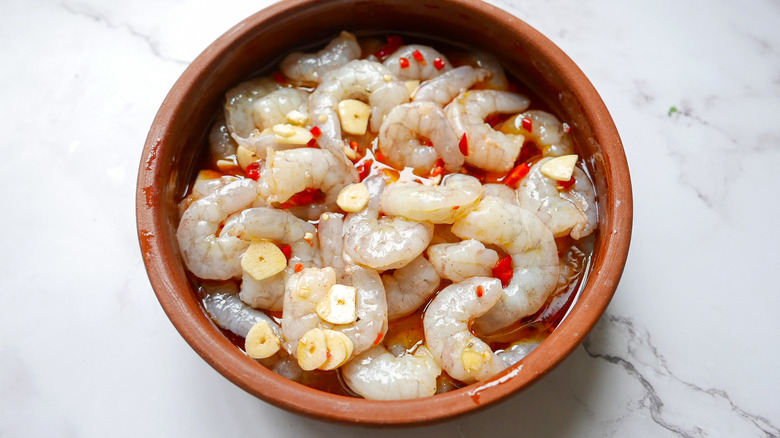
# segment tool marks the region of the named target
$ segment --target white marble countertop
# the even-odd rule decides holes
[[[780,199],[776,194],[780,154],[780,4],[776,0],[631,2],[558,0],[539,2],[493,1],[529,23],[558,44],[585,72],[605,101],[622,136],[634,183],[635,221],[630,257],[615,297],[593,334],[555,371],[524,392],[482,413],[439,425],[403,431],[409,436],[736,437],[780,435],[779,321],[780,289],[773,275],[778,272]],[[4,1],[0,18],[0,119],[4,120],[0,177],[4,195],[0,308],[0,436],[395,436],[399,431],[371,431],[323,423],[283,411],[248,395],[209,367],[180,337],[161,310],[145,274],[135,233],[134,198],[137,167],[147,131],[164,96],[184,69],[216,37],[270,1],[156,1],[114,2],[92,0],[34,1]]]

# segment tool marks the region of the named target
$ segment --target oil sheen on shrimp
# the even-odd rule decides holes
[[[293,111],[297,111],[303,114],[308,114],[308,107],[309,93],[304,90],[296,88],[283,88],[272,92],[256,101],[253,105],[253,115],[255,127],[261,131],[278,124],[288,123],[287,114]]]
[[[370,125],[371,131],[378,132],[384,118],[395,106],[409,101],[409,92],[405,85],[380,63],[366,60],[354,60],[339,68],[328,73],[310,96],[309,107],[311,123],[320,129],[321,133],[317,140],[320,146],[334,153],[343,155],[344,141],[342,137],[340,120],[337,111],[338,103],[344,99],[353,98],[367,99],[371,108]]]
[[[367,206],[359,212],[348,214],[344,222],[344,254],[356,263],[379,270],[396,269],[404,266],[413,260],[423,252],[430,242],[433,234],[433,224],[426,222],[418,222],[399,217],[386,216],[379,219],[379,200],[386,183],[386,177],[381,174],[366,179],[362,182],[367,186],[370,198]]]
[[[419,346],[413,354],[405,353],[398,357],[389,352],[384,346],[378,345],[366,351],[345,365],[342,369],[341,374],[346,384],[351,390],[367,399],[378,400],[392,400],[409,399],[432,396],[436,393],[437,385],[437,378],[441,373],[441,369],[425,346]]]
[[[466,162],[472,166],[492,172],[507,172],[512,169],[521,149],[523,142],[523,137],[519,135],[507,134],[494,130],[491,125],[485,122],[485,118],[493,113],[511,114],[523,111],[529,106],[529,100],[524,96],[510,92],[490,90],[472,90],[460,94],[444,109],[459,139],[466,135],[468,152]]]
[[[446,223],[450,224],[466,214],[474,207],[482,194],[482,186],[478,179],[470,175],[458,174],[452,174],[444,178],[442,185],[424,185],[413,181],[388,184],[381,196],[381,210],[389,215],[401,216],[411,220],[424,221],[436,224]]]
[[[390,320],[409,315],[425,304],[438,288],[440,283],[440,278],[435,268],[424,256],[420,255],[405,266],[388,273],[382,275],[382,281],[384,285],[387,298],[388,316]]]
[[[280,272],[270,277],[260,280],[255,279],[247,272],[243,270],[240,296],[243,301],[253,307],[274,311],[278,311],[282,309],[285,285],[289,277],[300,267],[322,266],[318,242],[316,238],[316,228],[312,224],[298,218],[286,211],[260,207],[245,210],[241,212],[238,218],[238,228],[235,232],[240,232],[256,238],[268,239],[284,245],[289,245],[291,250],[287,267]]]
[[[403,80],[417,80],[424,81],[430,79],[448,71],[453,68],[451,64],[444,55],[431,47],[422,45],[413,44],[401,47],[387,58],[383,63],[392,73]],[[437,67],[436,59],[440,60],[443,66],[441,68]],[[407,60],[404,63],[405,67],[401,64],[403,59]]]
[[[247,138],[256,128],[254,120],[254,103],[261,98],[274,91],[282,88],[282,85],[268,77],[260,77],[243,82],[226,93],[226,102],[224,106],[224,112],[228,131],[232,134],[241,138]]]
[[[296,83],[303,85],[317,85],[326,73],[342,66],[353,60],[358,59],[361,54],[361,49],[354,35],[343,30],[340,35],[328,43],[326,47],[316,53],[310,54],[296,52],[289,55],[281,62],[280,68],[284,75]]]
[[[538,311],[556,288],[559,276],[559,263],[557,247],[552,233],[533,213],[494,197],[487,197],[480,202],[476,209],[455,223],[452,228],[453,233],[463,238],[477,239],[484,243],[497,245],[512,257],[513,276],[509,284],[505,287],[497,304],[486,314],[475,321],[474,328],[483,333],[492,333]]]
[[[553,114],[540,110],[530,110],[512,117],[503,123],[499,128],[503,133],[522,135],[527,139],[533,140],[542,151],[544,156],[550,156],[555,157],[574,153],[574,148],[572,138],[565,130],[562,123]],[[530,132],[524,127],[523,122],[524,118],[531,121],[531,130]]]
[[[411,167],[420,172],[429,172],[434,166],[438,158],[442,158],[448,171],[453,172],[459,171],[464,161],[464,157],[458,146],[458,141],[447,117],[440,107],[431,102],[414,102],[399,105],[391,110],[382,124],[379,133],[379,148],[393,166],[398,168]],[[429,139],[433,147],[421,144],[421,138]]]
[[[320,189],[325,194],[325,203],[335,209],[337,197],[340,191],[348,185],[359,181],[355,167],[339,159],[329,151],[315,148],[297,148],[283,151],[272,151],[268,153],[265,164],[261,170],[260,187],[261,195],[270,202],[285,202],[295,194],[308,188]]]
[[[598,227],[598,214],[594,188],[587,175],[578,167],[574,168],[573,176],[575,180],[575,184],[567,190],[559,190],[557,181],[542,174],[540,170],[541,166],[552,158],[543,158],[531,167],[529,174],[522,180],[516,192],[519,206],[532,212],[558,237],[568,235],[577,240],[590,234]]]
[[[213,193],[194,202],[187,208],[181,218],[177,232],[177,238],[184,262],[188,270],[201,279],[226,280],[241,275],[240,257],[249,245],[249,238],[236,233],[220,232],[220,224],[232,214],[242,210],[252,204],[258,196],[258,184],[250,179],[240,179],[221,187]]]
[[[501,284],[498,279],[482,277],[473,277],[462,282],[453,284],[440,291],[428,306],[424,315],[423,322],[426,344],[436,360],[450,376],[465,383],[471,383],[488,379],[507,367],[502,360],[497,357],[486,343],[471,333],[469,326],[472,320],[488,312],[502,295]]]
[[[271,318],[261,311],[255,310],[240,300],[236,285],[232,283],[216,285],[202,285],[199,289],[203,304],[205,309],[215,323],[222,328],[231,332],[245,339],[251,328],[259,321],[265,321],[277,336],[282,336],[281,327]]]
[[[485,80],[491,76],[491,73],[487,70],[479,68],[474,68],[470,66],[460,66],[431,79],[421,83],[416,89],[411,99],[415,102],[420,102],[425,101],[432,102],[442,107],[449,103],[459,94],[467,90],[477,83]]]

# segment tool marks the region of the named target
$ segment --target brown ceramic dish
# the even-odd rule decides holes
[[[143,153],[137,185],[137,223],[140,243],[148,274],[162,307],[183,337],[211,366],[246,391],[280,407],[317,418],[361,424],[401,425],[437,421],[476,411],[521,390],[552,369],[578,345],[604,311],[616,288],[627,257],[632,225],[632,195],[627,164],[617,130],[599,95],[576,65],[554,44],[522,21],[490,5],[471,0],[294,0],[281,2],[246,19],[218,39],[191,64],[171,90],[154,120]],[[227,89],[254,73],[276,64],[286,52],[335,36],[340,30],[377,33],[390,31],[461,43],[498,54],[505,66],[536,92],[555,113],[569,122],[599,193],[599,229],[588,280],[570,314],[543,344],[521,362],[488,381],[425,399],[384,402],[345,397],[316,390],[275,375],[248,357],[223,336],[204,313],[183,267],[175,237],[178,220],[177,202],[196,171],[195,164],[204,151],[193,150],[193,145],[202,145],[210,123]]]

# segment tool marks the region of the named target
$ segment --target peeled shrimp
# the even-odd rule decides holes
[[[471,383],[488,379],[506,368],[503,361],[496,356],[488,345],[470,332],[469,325],[472,320],[486,313],[502,296],[500,281],[494,278],[475,277],[453,284],[441,290],[428,306],[424,315],[423,322],[426,344],[437,361],[450,376],[465,383]]]
[[[227,159],[236,154],[237,144],[232,139],[225,123],[225,119],[221,117],[212,127],[209,134],[209,147],[212,160],[216,161],[222,159]]]
[[[341,125],[337,110],[338,103],[342,100],[355,97],[367,99],[371,107],[370,130],[377,133],[387,113],[396,106],[409,101],[409,92],[405,85],[380,63],[366,60],[355,60],[327,74],[320,84],[310,95],[309,109],[311,123],[320,129],[321,133],[317,140],[320,146],[332,152],[338,156],[343,154],[344,141],[341,134]]]
[[[488,80],[481,84],[484,88],[489,89],[505,91],[508,90],[509,86],[507,78],[503,68],[496,57],[486,52],[478,52],[470,54],[467,58],[466,61],[475,66],[486,70],[490,72],[490,76]]]
[[[275,311],[282,310],[285,285],[289,277],[294,273],[298,266],[304,267],[321,266],[322,263],[314,225],[298,218],[286,211],[260,207],[244,210],[238,217],[238,228],[234,231],[249,235],[255,238],[269,239],[282,244],[289,245],[291,250],[287,267],[275,275],[258,281],[245,271],[243,272],[240,296],[243,301],[253,307]]]
[[[253,106],[255,102],[264,96],[282,87],[282,85],[268,77],[260,77],[243,82],[226,93],[226,102],[224,107],[227,130],[231,133],[241,138],[247,138],[256,128],[254,120],[254,113]]]
[[[422,254],[405,266],[395,270],[392,274],[382,274],[382,281],[384,285],[387,298],[388,318],[392,320],[411,314],[428,301],[440,285],[440,278],[433,266],[424,256]]]
[[[231,282],[217,286],[205,285],[200,286],[200,292],[203,302],[204,308],[218,326],[241,337],[246,338],[251,328],[259,321],[265,321],[276,335],[281,337],[282,333],[280,327],[274,320],[264,313],[248,306],[239,299],[237,286]]]
[[[328,212],[321,215],[318,222],[318,237],[323,264],[334,268],[339,276],[344,280],[345,274],[346,263],[343,256],[343,228],[344,214]]]
[[[288,123],[287,114],[293,111],[297,111],[303,114],[308,114],[308,107],[309,93],[303,90],[296,88],[283,88],[272,92],[256,101],[253,105],[253,114],[255,127],[260,130],[268,128],[278,124]]]
[[[240,234],[227,232],[223,229],[220,233],[220,223],[233,214],[249,206],[258,196],[258,184],[250,179],[241,179],[223,186],[211,194],[192,203],[183,214],[177,230],[177,238],[184,262],[188,270],[201,279],[226,280],[241,275],[240,257],[249,245],[250,241],[248,237],[239,237]]]
[[[325,194],[325,204],[335,209],[337,197],[340,191],[349,184],[357,182],[358,178],[355,168],[339,159],[329,151],[315,148],[299,148],[282,151],[272,151],[267,155],[265,164],[261,171],[260,186],[261,195],[270,202],[284,202],[297,193],[308,188],[320,189]]]
[[[431,47],[422,45],[408,45],[401,47],[387,58],[383,63],[392,73],[403,80],[419,80],[424,81],[433,78],[453,68],[445,56]],[[437,68],[434,60],[439,59],[443,64],[442,68]],[[408,61],[408,66],[404,67],[401,64],[402,57]]]
[[[559,156],[573,154],[574,152],[573,142],[570,136],[564,129],[563,125],[554,115],[544,111],[538,110],[530,110],[510,118],[500,126],[500,131],[511,134],[518,134],[534,141],[541,149],[544,156]],[[528,118],[531,122],[531,132],[527,131],[523,126],[523,119]]]
[[[506,172],[513,168],[523,143],[523,137],[519,135],[507,134],[494,130],[484,119],[492,113],[515,113],[525,110],[529,104],[529,100],[524,96],[509,92],[490,90],[478,90],[463,92],[444,109],[459,139],[466,135],[468,152],[466,162],[478,168],[493,172]]]
[[[433,227],[432,223],[411,221],[401,217],[392,217],[388,216],[379,218],[379,205],[380,197],[386,183],[385,176],[380,174],[366,179],[362,182],[367,186],[370,196],[368,205],[360,212],[348,214],[344,222],[344,253],[356,263],[380,270],[395,269],[404,266],[413,260],[423,252],[430,242],[433,234]]]
[[[483,184],[483,197],[494,196],[502,199],[512,204],[517,205],[517,199],[516,195],[515,190],[505,184],[497,184]]]
[[[476,204],[482,194],[482,186],[478,179],[470,175],[458,174],[453,174],[446,177],[441,185],[424,185],[413,181],[396,183],[388,185],[381,196],[381,210],[389,215],[401,216],[411,220],[424,221],[435,223],[452,223],[470,211]]]
[[[469,278],[479,276],[488,277],[492,276],[492,269],[497,263],[499,259],[498,254],[494,250],[486,248],[480,241],[469,239],[458,243],[446,243],[431,245],[427,250],[428,257],[433,267],[440,277],[457,283]]]
[[[354,323],[334,325],[322,320],[316,312],[316,304],[325,298],[329,289],[337,283],[336,272],[333,268],[328,267],[320,269],[314,268],[305,269],[291,276],[286,285],[282,322],[282,329],[285,340],[285,349],[291,354],[297,357],[297,346],[300,339],[307,331],[317,327],[338,330],[348,336],[354,344],[353,357],[371,347],[374,342],[384,336],[387,330],[387,306],[385,293],[380,277],[374,270],[351,265],[348,269],[351,286],[356,288],[357,319]]]
[[[598,225],[598,215],[594,189],[587,175],[578,167],[574,167],[575,184],[567,190],[559,190],[557,181],[543,175],[540,171],[541,166],[552,158],[544,158],[532,166],[529,173],[521,182],[516,192],[519,206],[532,212],[553,232],[554,236],[559,237],[570,234],[572,238],[579,239],[592,233]]]
[[[338,68],[360,57],[361,49],[354,35],[348,32],[344,31],[323,49],[313,54],[307,54],[300,52],[296,52],[289,55],[281,62],[280,70],[294,82],[304,85],[315,85],[319,83],[327,72]]]
[[[407,166],[421,172],[428,172],[433,168],[437,160],[441,157],[445,164],[445,168],[453,173],[459,171],[464,161],[463,155],[459,150],[458,141],[447,117],[439,106],[430,102],[415,102],[396,106],[391,110],[382,124],[379,133],[379,148],[393,166],[400,168]],[[421,144],[420,137],[429,139],[432,143],[433,147]]]
[[[373,347],[342,367],[341,374],[346,384],[351,390],[367,399],[380,400],[393,400],[408,399],[432,396],[436,393],[437,385],[437,378],[441,373],[441,368],[433,358],[429,350],[424,346],[418,347],[414,354],[403,353],[399,358],[392,354],[383,345]]]
[[[517,363],[529,354],[542,343],[538,341],[522,341],[511,344],[511,346],[496,354],[508,367]]]
[[[458,94],[467,90],[472,87],[475,83],[481,82],[490,77],[491,73],[487,70],[479,68],[474,68],[470,66],[460,66],[438,76],[421,83],[416,89],[412,98],[413,102],[429,101],[443,107],[455,98]]]
[[[491,333],[503,328],[524,317],[532,314],[539,310],[552,292],[556,289],[559,275],[559,263],[557,247],[551,231],[531,212],[494,197],[487,197],[480,202],[476,209],[455,223],[452,228],[453,233],[463,238],[477,239],[484,243],[497,245],[512,256],[513,277],[504,290],[496,306],[483,316],[475,321],[474,328],[483,333]]]

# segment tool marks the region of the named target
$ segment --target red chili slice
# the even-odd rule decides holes
[[[321,130],[319,127],[315,126],[316,127],[311,128],[310,133],[316,138],[320,136],[321,134]]]
[[[461,152],[464,156],[468,156],[469,152],[468,147],[468,140],[466,134],[464,133],[459,143],[459,147]]]
[[[302,271],[303,267],[304,266],[300,263],[297,263],[295,266],[294,271],[297,273],[301,271]]]
[[[444,164],[443,159],[439,158],[436,162],[433,169],[431,171],[429,175],[429,177],[434,177],[442,174],[444,170]]]
[[[281,250],[287,260],[289,260],[291,256],[291,252],[292,250],[290,245],[287,245],[281,248]]]
[[[358,143],[355,141],[350,141],[349,145],[352,150],[354,151],[358,151],[359,147]]]
[[[426,62],[424,56],[419,50],[415,50],[412,54],[415,60],[422,64],[422,65],[426,65]]]
[[[388,44],[386,45],[375,52],[374,55],[381,60],[383,60],[396,51],[404,44],[402,38],[398,36],[391,35],[387,37]]]
[[[522,119],[522,128],[528,132],[532,132],[533,128],[533,122],[529,117],[528,119],[527,117]]]
[[[570,189],[576,182],[576,181],[573,175],[569,181],[558,181],[558,185],[561,189],[566,190]]]
[[[444,61],[441,58],[437,57],[436,57],[433,62],[434,67],[438,70],[439,70],[443,69],[446,65]]]
[[[279,206],[283,209],[304,205],[307,205],[321,201],[323,197],[323,193],[319,189],[311,188],[307,188],[295,194],[291,197],[285,202]]]
[[[511,256],[506,256],[498,262],[492,270],[493,276],[501,281],[503,287],[507,287],[509,284],[513,276],[512,261]]]
[[[403,57],[399,59],[399,63],[401,68],[404,69],[408,68],[410,65],[410,63],[408,59]]]
[[[375,345],[379,345],[384,335],[385,334],[379,333],[373,344]]]
[[[361,181],[366,178],[369,174],[371,170],[371,166],[373,165],[373,160],[366,160],[359,166],[357,170],[358,172],[360,181]]]
[[[503,180],[504,184],[514,189],[517,189],[520,181],[529,173],[530,169],[526,163],[522,163],[514,168]]]
[[[254,180],[258,180],[260,176],[260,170],[259,172],[260,163],[258,162],[254,162],[250,164],[249,164],[246,169],[246,173],[248,177]]]

